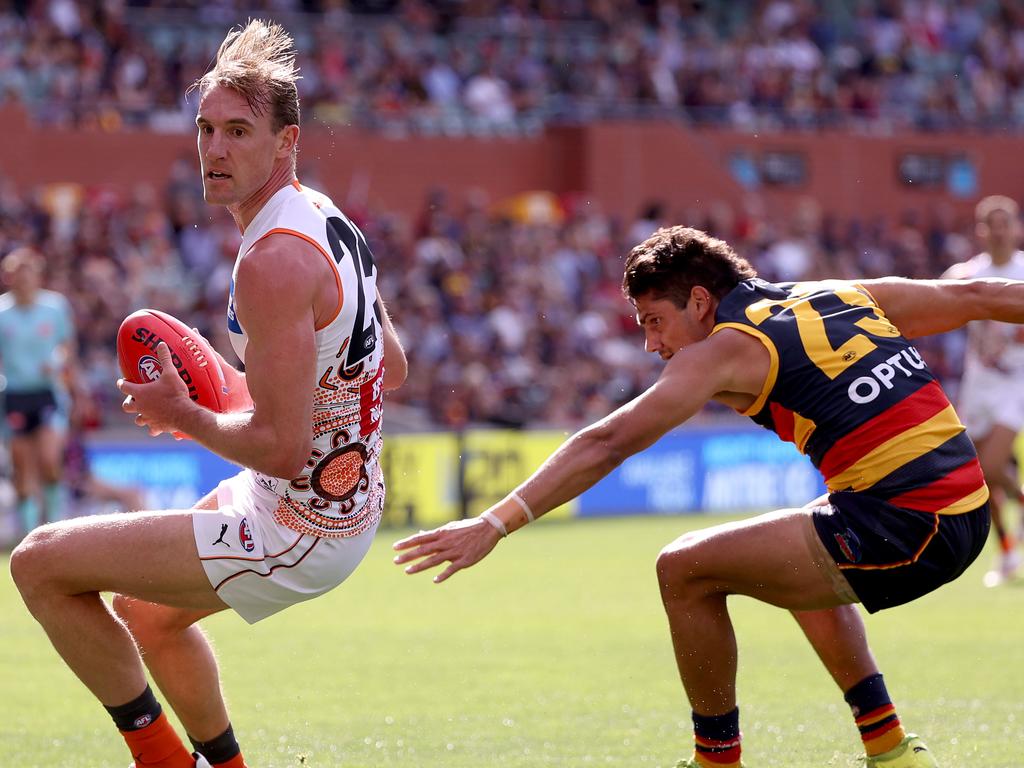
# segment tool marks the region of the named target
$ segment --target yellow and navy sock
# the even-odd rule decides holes
[[[899,745],[906,735],[886,689],[882,674],[876,673],[859,682],[845,693],[844,698],[850,706],[862,739],[867,756],[871,757],[885,753]]]
[[[705,768],[740,768],[741,746],[741,735],[739,727],[739,713],[737,708],[726,714],[714,716],[703,716],[694,712],[692,716],[694,725],[695,743],[694,758],[699,765]]]

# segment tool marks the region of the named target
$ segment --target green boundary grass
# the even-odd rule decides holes
[[[235,615],[218,615],[204,623],[221,657],[223,679],[236,729],[252,768],[411,766],[418,768],[471,768],[543,766],[671,766],[690,749],[689,713],[677,678],[652,566],[659,549],[683,531],[720,522],[723,518],[669,517],[541,523],[503,543],[487,561],[439,586],[425,576],[409,577],[391,563],[390,543],[403,533],[384,530],[360,569],[335,592],[250,627]],[[908,606],[867,618],[869,637],[906,726],[924,736],[943,767],[1018,768],[1024,764],[1024,588],[983,589],[980,578],[991,557],[987,551],[961,580]],[[744,598],[730,599],[740,648],[739,690],[746,765],[794,768],[853,765],[860,750],[847,706],[787,613]],[[13,767],[122,768],[131,761],[105,713],[60,662],[5,575],[0,578],[0,765]]]

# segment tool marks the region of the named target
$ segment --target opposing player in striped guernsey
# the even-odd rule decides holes
[[[220,360],[229,390],[248,393],[249,411],[219,413],[193,402],[180,376],[162,376],[150,383],[119,382],[125,409],[154,434],[180,431],[246,470],[221,484],[189,510],[88,518],[37,530],[12,554],[11,569],[23,598],[67,664],[108,710],[139,768],[245,768],[221,693],[215,656],[195,622],[229,607],[250,623],[336,587],[357,567],[370,545],[382,511],[384,488],[379,463],[383,393],[404,381],[407,362],[376,288],[377,268],[361,231],[324,195],[300,185],[295,175],[299,117],[294,46],[281,26],[256,20],[227,35],[212,70],[199,80],[198,145],[206,202],[226,206],[242,233],[227,314],[231,343],[247,368],[244,375]],[[143,663],[184,727],[193,747],[187,749],[149,688]],[[162,370],[174,366],[166,344],[155,345]],[[113,591],[113,616],[98,593]]]
[[[798,447],[822,471],[829,493],[799,509],[789,509],[684,535],[666,547],[658,557],[657,572],[681,679],[693,711],[694,753],[679,764],[693,768],[739,767],[741,743],[735,685],[737,653],[726,597],[743,594],[791,611],[850,705],[869,768],[934,768],[938,763],[919,737],[905,732],[869,648],[856,602],[872,612],[909,602],[958,577],[982,551],[989,528],[988,492],[975,450],[952,406],[910,339],[953,329],[977,318],[1024,324],[1024,282],[1002,279],[916,281],[897,279],[768,284],[725,243],[695,229],[675,227],[660,230],[628,255],[623,285],[646,337],[646,348],[667,361],[662,374],[649,391],[572,437],[508,497],[479,516],[396,542],[397,560],[411,573],[449,563],[434,579],[439,582],[485,557],[501,538],[589,488],[625,458],[642,450],[715,399],[739,411]]]

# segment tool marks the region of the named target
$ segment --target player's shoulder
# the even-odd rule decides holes
[[[338,215],[340,211],[328,195],[313,188],[296,183],[294,187],[297,192],[287,198],[281,208],[286,215],[299,215],[312,216],[316,218],[326,218]]]
[[[991,265],[991,259],[987,253],[979,253],[967,260],[953,264],[945,270],[941,277],[948,279],[969,279],[979,275],[985,269]]]
[[[323,280],[331,278],[326,273],[327,267],[322,246],[299,231],[271,231],[259,240],[238,260],[235,272],[235,294],[244,294],[248,299],[240,303],[247,304],[252,296],[259,301],[284,301],[286,296],[302,298],[312,295]]]
[[[66,297],[62,294],[56,291],[48,289],[41,289],[37,296],[37,302],[41,305],[56,309],[63,311],[69,308],[69,303]]]

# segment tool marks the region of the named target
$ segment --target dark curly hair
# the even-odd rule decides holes
[[[701,285],[720,300],[741,281],[758,275],[747,260],[739,256],[725,241],[715,238],[700,230],[681,226],[659,229],[645,241],[633,248],[627,258],[622,286],[624,294],[631,300],[648,294],[657,299],[668,298],[679,308],[685,307],[694,286]]]

